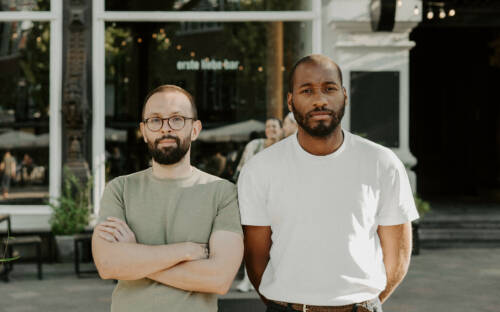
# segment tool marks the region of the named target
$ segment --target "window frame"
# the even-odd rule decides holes
[[[103,193],[105,185],[105,48],[104,44],[105,36],[105,22],[111,22],[241,22],[267,22],[276,21],[295,22],[308,21],[312,23],[311,31],[312,53],[322,53],[322,23],[321,0],[312,0],[311,10],[293,11],[217,11],[213,12],[185,11],[105,11],[105,0],[92,0],[92,37],[94,43],[92,47],[92,63],[93,113],[92,170],[94,174],[94,188],[93,192],[94,202],[94,213],[98,214],[100,206],[100,199]]]
[[[49,79],[49,188],[49,197],[51,201],[60,196],[62,171],[61,165],[62,161],[62,138],[61,134],[62,130],[61,120],[62,94],[62,48],[60,43],[62,43],[62,22],[63,8],[62,1],[50,0],[50,11],[0,11],[0,22],[32,21],[35,22],[50,22],[50,47],[49,56],[50,60]],[[4,205],[0,204],[0,213],[5,213],[16,216],[13,220],[13,229],[36,229],[45,230],[50,228],[48,221],[52,213],[52,209],[47,205]],[[18,218],[23,220],[23,222],[17,222]],[[30,216],[36,216],[31,219]]]

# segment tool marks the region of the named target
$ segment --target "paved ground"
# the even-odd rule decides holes
[[[494,249],[423,249],[420,256],[414,256],[407,278],[384,306],[384,312],[431,312],[435,311],[474,312],[500,312],[500,248]],[[44,265],[44,281],[36,280],[35,264],[17,265],[11,275],[11,283],[0,282],[0,312],[43,311],[57,312],[61,311],[90,312],[109,311],[110,297],[114,284],[110,281],[102,281],[94,275],[79,279],[75,277],[71,264]],[[220,299],[220,311],[264,311],[263,305],[259,302],[255,292],[243,294],[232,291]]]

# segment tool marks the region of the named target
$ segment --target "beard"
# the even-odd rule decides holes
[[[297,122],[297,123],[305,132],[314,137],[323,138],[330,136],[337,127],[339,126],[344,115],[346,103],[344,102],[342,106],[338,111],[334,111],[329,109],[323,108],[316,108],[312,110],[305,114],[302,114],[296,110],[292,99],[292,111]],[[311,124],[312,112],[327,112],[331,115],[332,119],[329,124],[326,120],[320,120],[317,125],[313,127]]]
[[[169,165],[174,164],[180,161],[186,154],[190,148],[191,140],[189,136],[182,141],[177,136],[167,135],[157,139],[153,142],[148,142],[148,149],[154,161],[162,165]],[[159,142],[164,139],[174,139],[176,142],[176,146],[172,146],[159,148],[158,146]]]

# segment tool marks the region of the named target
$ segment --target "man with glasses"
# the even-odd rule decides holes
[[[100,275],[104,279],[117,279],[118,283],[112,295],[112,311],[217,311],[217,299],[215,294],[222,294],[227,292],[239,268],[243,252],[242,234],[235,186],[227,181],[201,171],[190,165],[190,152],[191,142],[196,140],[202,128],[192,96],[184,89],[171,85],[164,85],[154,90],[146,97],[140,129],[152,157],[152,167],[136,173],[116,178],[107,185],[102,198],[98,224],[94,231],[92,244],[94,259]]]
[[[381,305],[397,287],[407,272],[411,251],[411,221],[418,217],[404,165],[391,150],[350,133],[340,127],[347,101],[347,93],[342,83],[342,76],[339,66],[328,57],[321,55],[311,55],[300,59],[291,70],[287,101],[298,125],[298,132],[275,144],[253,157],[242,170],[238,184],[239,201],[245,236],[245,261],[249,278],[268,305],[268,312],[283,311],[382,312]]]

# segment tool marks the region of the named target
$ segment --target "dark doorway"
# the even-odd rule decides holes
[[[500,27],[448,26],[424,22],[412,32],[410,38],[417,44],[410,54],[410,122],[411,150],[418,160],[418,165],[414,168],[418,176],[417,189],[421,196],[428,199],[450,199],[500,202]]]

